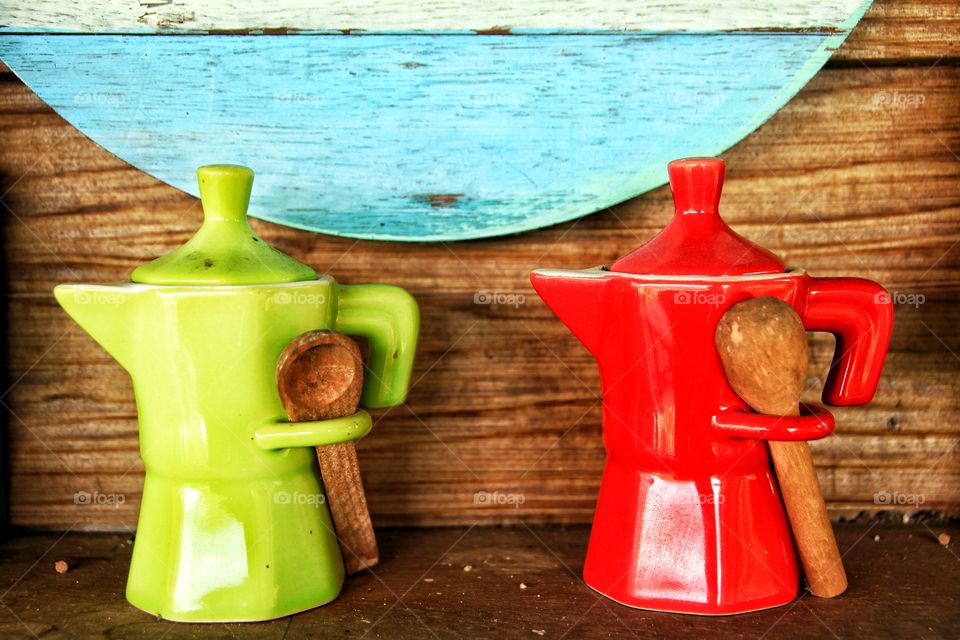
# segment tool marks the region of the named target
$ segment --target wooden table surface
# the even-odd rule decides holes
[[[825,600],[806,595],[789,605],[766,611],[729,617],[701,617],[647,612],[628,608],[600,597],[579,579],[589,530],[585,527],[542,526],[405,529],[380,530],[382,565],[349,579],[340,597],[328,606],[267,623],[191,625],[161,621],[128,605],[122,597],[131,550],[128,537],[114,534],[47,534],[13,538],[0,546],[0,636],[7,640],[108,638],[124,640],[198,638],[248,639],[351,638],[422,639],[439,638],[543,639],[642,638],[957,638],[960,634],[960,562],[954,542],[944,548],[935,537],[946,532],[960,540],[960,525],[929,522],[907,526],[872,523],[839,525],[838,536],[850,579],[850,589],[837,599]],[[67,574],[56,574],[53,564],[62,559],[71,566]]]
[[[960,511],[960,128],[960,7],[955,0],[878,0],[820,74],[782,111],[725,156],[729,172],[720,209],[735,230],[818,276],[843,275],[873,278],[896,294],[895,334],[877,397],[870,406],[839,409],[836,435],[812,444],[820,478],[834,516],[891,508]],[[422,305],[423,330],[408,405],[376,414],[377,427],[358,447],[376,525],[548,522],[583,523],[591,520],[603,463],[597,367],[588,353],[535,295],[527,279],[532,268],[588,268],[622,256],[661,229],[672,214],[669,190],[664,188],[581,220],[508,238],[448,244],[377,243],[322,236],[254,221],[261,237],[303,262],[346,283],[387,282],[408,288]],[[61,282],[113,282],[128,278],[132,268],[181,245],[202,220],[198,201],[132,168],[86,139],[9,73],[0,73],[0,183],[6,316],[6,382],[0,401],[11,410],[8,429],[12,521],[26,527],[121,530],[135,525],[142,482],[134,398],[128,375],[66,316],[50,293]],[[832,338],[816,336],[806,401],[816,401],[832,351]],[[500,294],[502,304],[476,304],[482,293]],[[78,504],[79,491],[99,498]],[[494,492],[511,500],[484,500]]]

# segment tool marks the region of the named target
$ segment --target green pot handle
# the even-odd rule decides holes
[[[338,305],[335,330],[348,335],[365,337],[368,342],[370,350],[361,401],[364,407],[373,408],[396,406],[404,402],[408,391],[416,349],[419,327],[419,310],[415,299],[404,289],[387,285],[371,284],[367,285],[336,285]]]
[[[350,416],[326,420],[306,422],[272,422],[262,426],[254,434],[253,438],[258,447],[265,450],[272,450],[302,447],[324,446],[359,439],[366,435],[372,429],[372,422],[369,414],[362,410]]]

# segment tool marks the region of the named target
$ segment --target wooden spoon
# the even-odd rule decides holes
[[[717,326],[715,339],[730,385],[751,408],[759,413],[777,416],[799,416],[799,398],[803,389],[808,363],[808,350],[805,330],[798,314],[788,303],[772,297],[761,297],[736,304],[727,311]],[[847,588],[847,580],[814,468],[810,449],[806,442],[768,441],[771,455],[809,589],[817,597],[835,597]]]
[[[323,420],[352,415],[357,411],[363,383],[363,364],[358,344],[346,335],[319,330],[305,333],[294,340],[284,349],[277,363],[277,382],[279,395],[290,420],[294,422]],[[364,491],[354,441],[316,448],[327,499],[348,575],[376,565],[380,557]]]

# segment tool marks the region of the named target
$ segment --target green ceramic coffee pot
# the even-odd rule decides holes
[[[200,622],[269,620],[325,604],[339,595],[345,572],[321,486],[314,447],[358,439],[371,429],[371,419],[364,410],[346,418],[304,423],[287,423],[274,378],[278,356],[289,342],[307,330],[328,329],[368,339],[370,353],[361,404],[367,408],[398,405],[406,399],[420,322],[417,304],[405,290],[387,285],[341,285],[269,246],[254,234],[245,219],[254,173],[243,166],[217,165],[198,169],[205,220],[197,234],[182,247],[133,271],[132,281],[114,285],[59,285],[54,296],[71,317],[128,371],[132,379],[139,413],[140,449],[147,473],[126,594],[134,606],[165,619]]]

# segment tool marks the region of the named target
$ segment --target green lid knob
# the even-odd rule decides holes
[[[233,285],[279,283],[316,279],[316,271],[264,243],[249,226],[246,215],[253,182],[253,171],[245,167],[234,165],[207,165],[197,170],[205,221],[198,231],[187,243],[170,253],[135,269],[130,277],[134,282],[169,285]]]
[[[246,223],[246,216],[253,184],[253,171],[249,168],[237,165],[208,165],[200,167],[197,171],[200,193],[205,219],[215,219]]]

